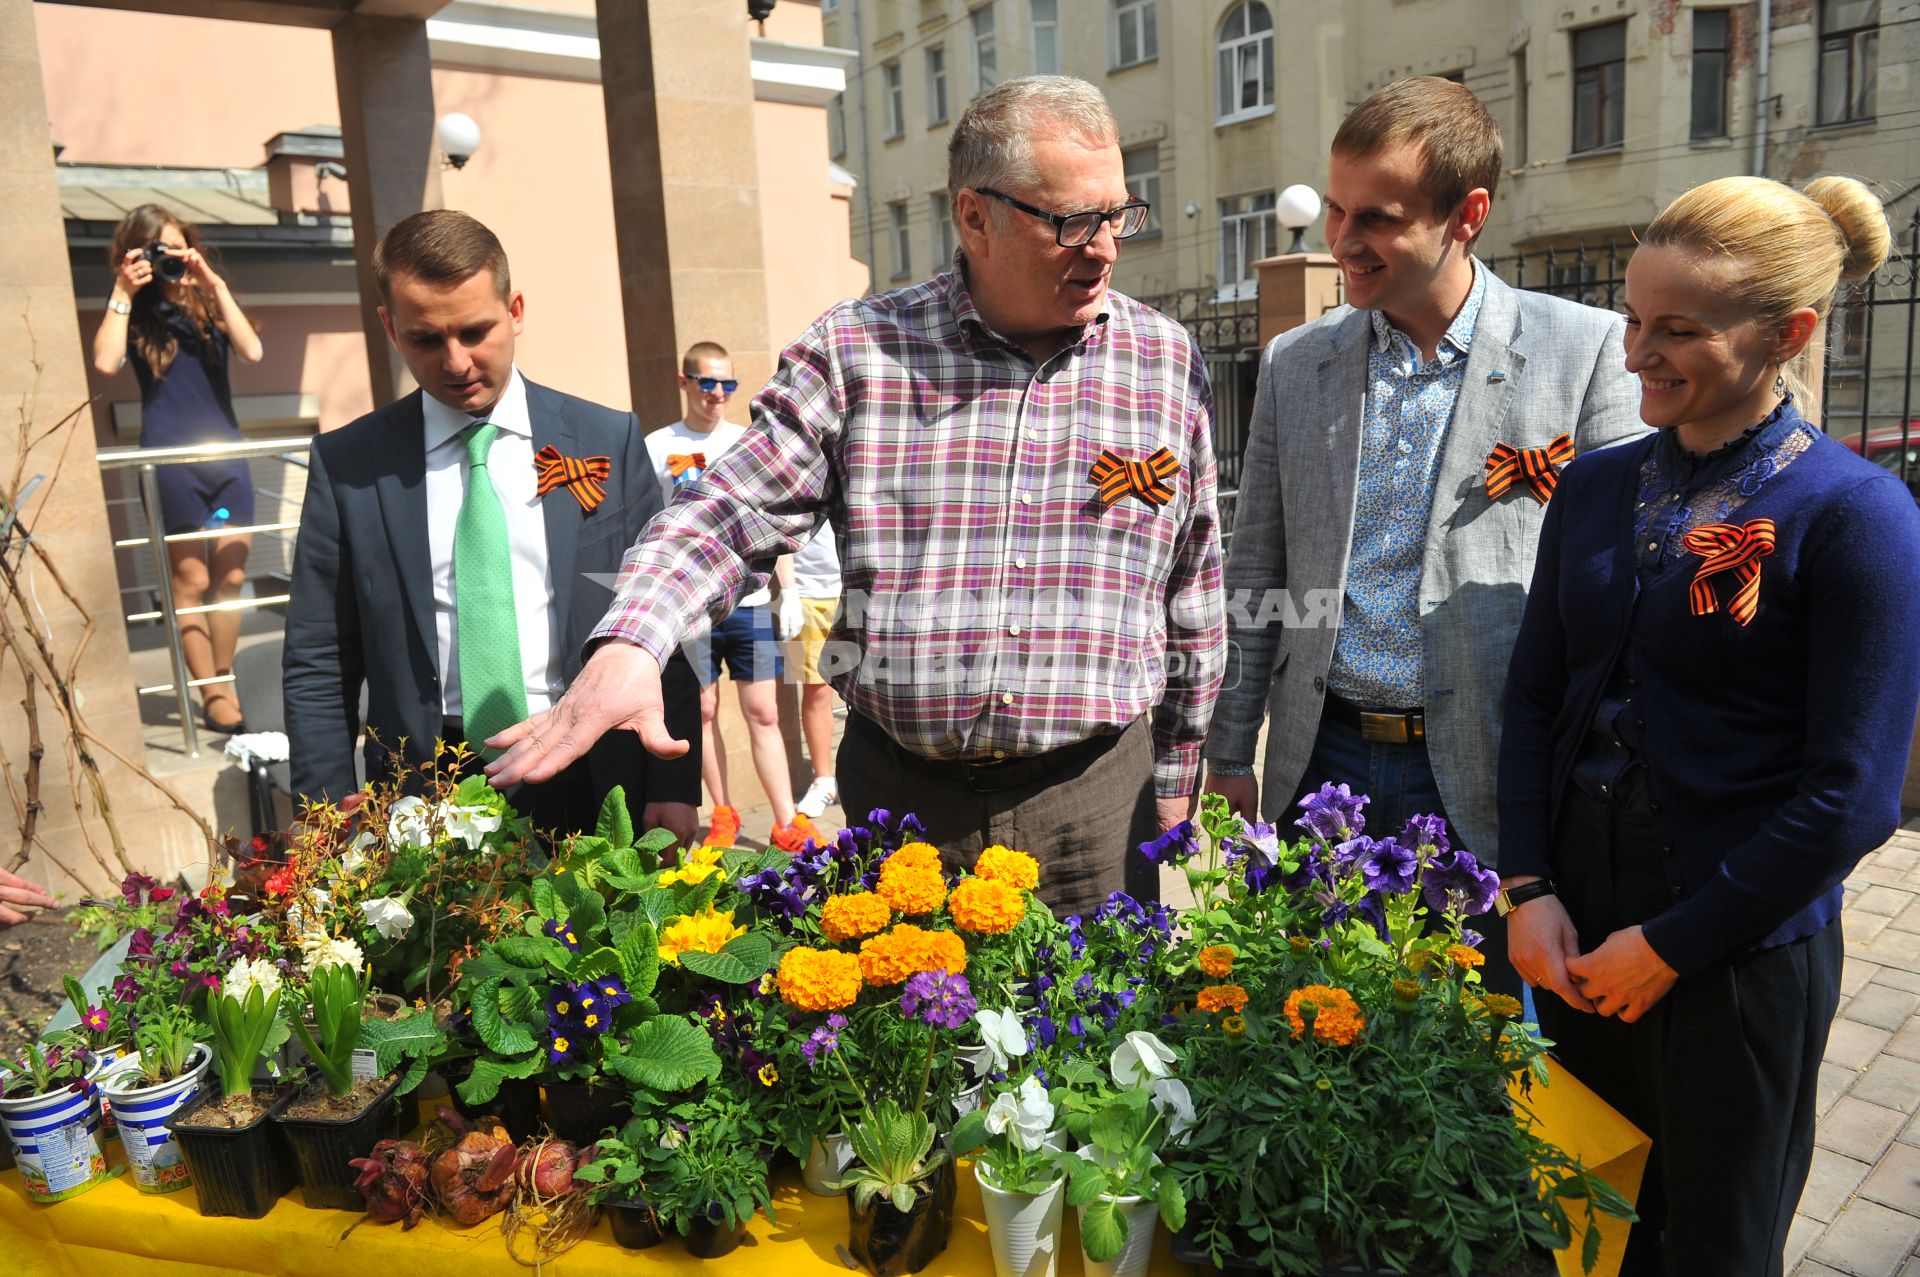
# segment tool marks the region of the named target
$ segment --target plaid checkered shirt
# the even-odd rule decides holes
[[[1181,798],[1195,789],[1202,743],[1224,666],[1225,634],[1210,391],[1201,354],[1180,324],[1112,291],[1103,314],[1040,366],[983,324],[958,267],[923,283],[835,306],[784,352],[776,375],[755,400],[748,435],[676,498],[626,557],[612,606],[593,636],[630,639],[662,661],[703,616],[717,620],[760,583],[774,558],[802,547],[823,515],[838,531],[846,596],[821,668],[844,699],[909,750],[933,759],[985,761],[1038,754],[1122,727],[1151,709],[1157,794]],[[1163,506],[1129,494],[1104,509],[1088,476],[1104,450],[1125,461],[1144,460],[1163,447],[1180,463]]]

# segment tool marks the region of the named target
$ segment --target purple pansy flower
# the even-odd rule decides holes
[[[1138,845],[1138,849],[1150,862],[1183,865],[1197,853],[1199,846],[1197,831],[1192,821],[1184,819],[1156,838]]]

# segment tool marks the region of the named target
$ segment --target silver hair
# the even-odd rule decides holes
[[[963,189],[1031,187],[1042,179],[1034,160],[1032,143],[1044,124],[1057,126],[1046,130],[1104,146],[1116,140],[1118,131],[1113,113],[1100,89],[1084,80],[1061,75],[1037,75],[1004,81],[983,93],[969,105],[953,130],[948,149],[948,192],[955,197]],[[993,206],[997,218],[1007,211],[996,202]]]

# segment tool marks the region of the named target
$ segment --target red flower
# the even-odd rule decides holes
[[[263,891],[270,896],[284,895],[293,889],[294,881],[293,869],[290,864],[281,868],[267,878],[263,885]]]
[[[157,888],[148,893],[148,903],[160,903],[170,899],[177,893],[175,888]]]

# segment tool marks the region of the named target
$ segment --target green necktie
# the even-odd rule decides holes
[[[463,717],[466,737],[477,750],[484,739],[526,718],[525,676],[522,664],[512,577],[512,556],[504,508],[488,470],[488,454],[500,428],[489,422],[475,422],[462,432],[468,455],[469,470],[466,494],[457,517],[454,542],[454,593]]]

